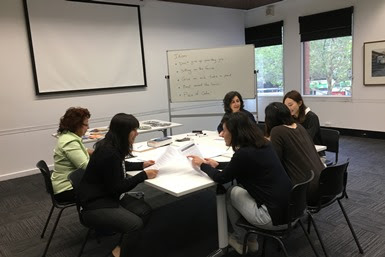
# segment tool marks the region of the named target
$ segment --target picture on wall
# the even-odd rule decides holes
[[[368,42],[364,43],[364,85],[385,85],[385,41],[376,41],[374,42]]]

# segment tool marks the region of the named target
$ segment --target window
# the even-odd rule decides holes
[[[255,69],[257,72],[257,88],[258,96],[283,96],[283,57],[282,34],[283,21],[249,28],[245,29],[246,44],[254,44],[255,48]]]
[[[352,88],[352,20],[353,7],[302,17],[299,18],[302,47],[303,66],[302,74],[303,82],[302,95],[332,96],[334,97],[343,96],[351,96]]]

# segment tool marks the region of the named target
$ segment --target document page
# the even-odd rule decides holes
[[[184,156],[195,155],[200,157],[203,158],[203,156],[200,151],[196,144],[195,143],[192,143],[188,144],[179,148],[180,151]]]
[[[155,164],[151,166],[146,168],[145,170],[150,169],[158,169],[159,171],[158,177],[160,174],[161,176],[169,174],[177,175],[178,174],[182,175],[191,172],[195,172],[194,173],[198,171],[201,175],[208,176],[204,172],[192,165],[192,161],[187,158],[188,155],[195,155],[199,156],[203,158],[200,152],[198,147],[194,143],[190,143],[182,147],[177,148],[172,146],[168,146],[164,152],[159,158],[155,160]]]

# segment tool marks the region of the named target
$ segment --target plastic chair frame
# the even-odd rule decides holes
[[[348,225],[360,253],[363,254],[364,252],[359,242],[355,232],[344,208],[341,201],[345,196],[346,178],[347,168],[349,164],[349,160],[346,162],[327,167],[321,172],[319,182],[319,200],[317,204],[313,206],[308,206],[308,217],[309,221],[308,226],[308,233],[310,233],[310,222],[312,223],[318,236],[319,232],[317,228],[311,215],[317,213],[326,207],[332,204],[337,201]],[[325,253],[326,253],[324,246],[322,246]]]
[[[321,128],[320,131],[321,131],[322,143],[324,145],[327,147],[326,152],[331,152],[335,154],[335,158],[334,162],[332,161],[328,161],[330,162],[326,164],[329,166],[333,165],[337,163],[338,163],[339,151],[339,140],[340,132],[337,130],[325,128]]]
[[[77,192],[83,176],[85,171],[82,169],[78,169],[69,174],[68,178],[70,181],[75,191],[76,202],[76,206],[80,222],[83,226],[87,227],[88,229],[86,236],[83,242],[80,250],[78,254],[78,257],[80,257],[82,254],[84,250],[86,244],[89,238],[91,230],[96,229],[94,228],[89,226],[84,223],[83,218],[81,213],[82,209],[80,202],[77,196]],[[141,192],[129,192],[126,194],[128,194],[139,199],[143,198],[145,193]],[[119,240],[120,242],[122,239],[123,234],[122,234]],[[100,242],[99,237],[98,239],[97,238],[99,244]]]
[[[42,233],[40,237],[43,238],[54,210],[56,208],[60,210],[57,216],[52,230],[45,248],[42,257],[46,256],[48,249],[53,237],[62,214],[62,213],[65,209],[77,205],[73,202],[69,202],[63,203],[58,202],[54,197],[54,193],[52,184],[51,179],[51,172],[46,163],[44,160],[40,160],[36,165],[36,166],[40,171],[43,176],[47,193],[49,194],[51,198],[52,206],[51,208],[44,227]]]
[[[308,186],[310,182],[314,177],[313,171],[311,171],[311,175],[309,179],[304,182],[294,185],[290,193],[288,205],[288,219],[287,228],[279,230],[273,230],[263,229],[252,225],[246,221],[243,217],[237,221],[237,225],[247,230],[244,238],[242,255],[246,255],[246,251],[247,241],[248,237],[252,234],[263,235],[262,254],[263,257],[265,253],[265,238],[268,237],[275,239],[279,244],[280,247],[283,251],[286,257],[289,256],[285,247],[282,240],[290,235],[291,231],[294,229],[293,224],[299,223],[315,255],[318,257],[319,255],[316,250],[314,245],[311,240],[309,235],[306,231],[301,219],[306,213],[306,194]],[[322,245],[321,237],[319,239]]]

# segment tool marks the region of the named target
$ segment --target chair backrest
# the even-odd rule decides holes
[[[75,194],[79,187],[81,181],[83,177],[85,170],[81,169],[78,169],[72,172],[68,175],[68,178],[71,183],[74,190],[75,190]]]
[[[307,207],[307,190],[309,183],[313,180],[314,176],[314,172],[311,170],[309,174],[309,176],[307,180],[301,183],[297,184],[295,184],[291,190],[289,201],[288,211],[289,222],[288,224],[290,229],[291,223],[304,215]]]
[[[48,167],[45,161],[44,160],[40,160],[36,165],[37,169],[38,167],[40,171],[44,178],[44,180],[46,188],[47,193],[49,193],[53,198],[54,193],[52,184],[51,179],[51,172]]]
[[[82,208],[80,202],[80,200],[78,196],[78,192],[81,181],[85,172],[85,170],[81,169],[77,169],[69,174],[68,177],[68,178],[71,183],[75,194],[75,198],[76,204],[77,209],[80,222],[85,226],[86,226],[83,220],[81,213]]]
[[[261,130],[263,133],[264,135],[265,131],[265,123],[262,123],[258,122],[257,125]]]
[[[347,169],[349,162],[350,161],[346,161],[346,162],[327,167],[321,172],[319,180],[319,193],[320,199],[322,202],[322,198],[329,198],[334,197],[342,193],[344,189],[346,183],[345,182],[345,173]]]
[[[339,143],[339,138],[340,134],[338,130],[323,128],[321,128],[320,131],[321,131],[322,143],[327,147],[326,151],[335,153],[335,163],[339,162],[338,161]]]

